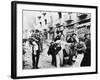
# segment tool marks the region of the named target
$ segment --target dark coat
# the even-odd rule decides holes
[[[48,55],[54,55],[58,54],[58,53],[61,49],[61,47],[58,47],[57,44],[54,44],[49,46]]]

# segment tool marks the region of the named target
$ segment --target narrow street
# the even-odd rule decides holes
[[[48,48],[49,48],[47,44],[49,44],[45,42],[43,45],[43,51],[40,55],[38,66],[40,70],[41,69],[44,68],[42,69],[47,68],[57,68],[51,64],[52,59],[51,55],[49,55],[47,54]],[[31,69],[32,67],[32,58],[31,51],[27,51],[29,52],[25,55],[28,57],[24,57],[26,62],[24,66],[25,66],[24,69]],[[76,62],[71,65],[66,64],[66,65],[62,67],[80,67],[80,64],[83,58],[83,55],[82,54],[78,54],[76,59],[74,59],[75,61]]]

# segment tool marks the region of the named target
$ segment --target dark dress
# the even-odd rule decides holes
[[[81,66],[91,66],[91,40],[89,39],[85,39],[85,43],[86,47],[87,47],[86,52],[84,55],[83,62],[82,60]]]

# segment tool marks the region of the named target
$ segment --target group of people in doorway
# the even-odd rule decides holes
[[[56,31],[56,35],[57,34],[53,41],[49,43],[47,54],[52,56],[52,59],[51,64],[56,67],[60,67],[66,65],[66,64],[71,65],[76,61],[72,58],[77,58],[77,55],[80,54],[84,54],[83,60],[82,61],[80,65],[81,66],[90,66],[91,64],[91,45],[90,34],[86,34],[85,33],[84,38],[79,38],[78,39],[77,34],[73,33],[70,35],[68,35],[65,37],[62,32],[60,31]],[[27,40],[32,47],[32,63],[33,69],[37,69],[39,68],[38,66],[40,54],[41,53],[43,52],[43,37],[40,31],[38,30],[32,30],[31,33],[32,33],[30,37],[27,39],[23,39],[23,43],[25,43]],[[64,42],[63,38],[64,36],[66,39]],[[24,53],[25,53],[24,49],[23,52]]]

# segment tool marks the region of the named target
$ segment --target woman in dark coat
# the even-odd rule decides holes
[[[83,62],[82,60],[81,66],[91,66],[91,45],[90,34],[85,34],[85,39],[86,51],[84,55]]]

